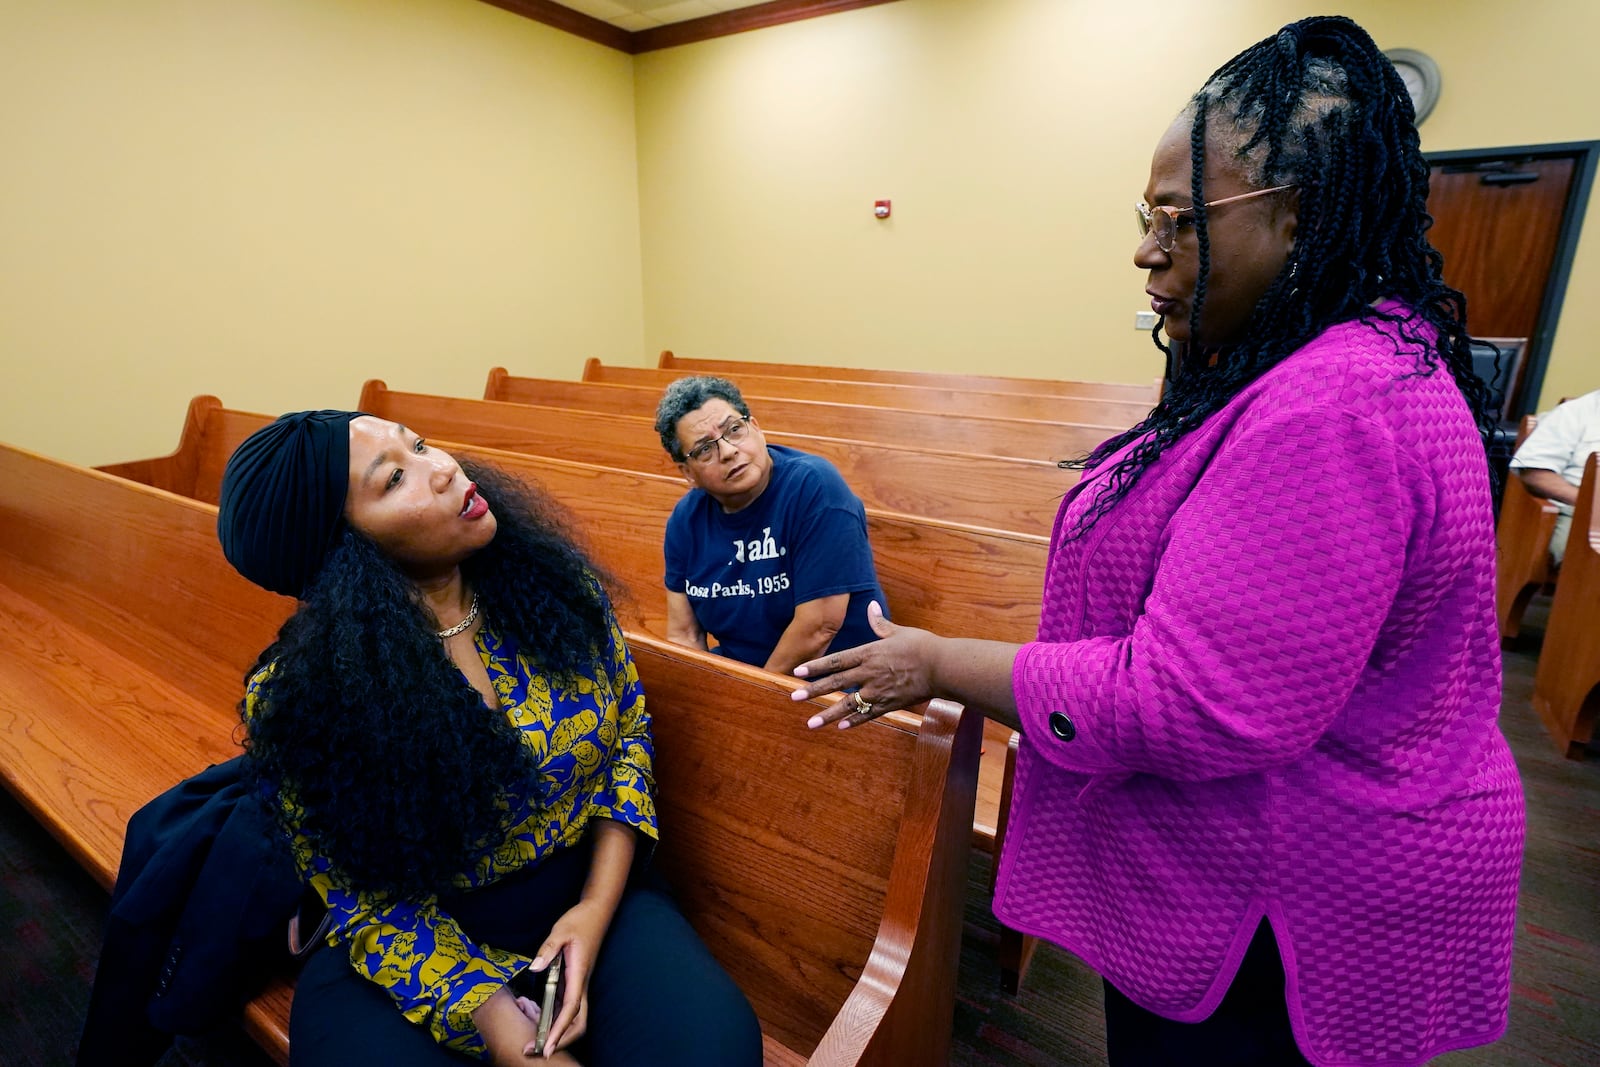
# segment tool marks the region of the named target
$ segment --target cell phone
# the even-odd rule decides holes
[[[563,956],[559,953],[554,956],[547,970],[540,1017],[538,1022],[534,1054],[541,1055],[545,1053],[545,1047],[557,1007]]]

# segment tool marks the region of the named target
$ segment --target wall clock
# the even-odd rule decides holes
[[[1441,84],[1439,69],[1433,59],[1424,53],[1413,49],[1397,48],[1385,52],[1404,82],[1414,106],[1416,125],[1420,126],[1433,109],[1438,100]]]

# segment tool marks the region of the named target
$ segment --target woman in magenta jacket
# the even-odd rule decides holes
[[[1006,924],[1066,946],[1104,975],[1111,1063],[1416,1065],[1449,1049],[1494,1041],[1504,1032],[1524,813],[1518,774],[1497,724],[1501,683],[1494,615],[1489,396],[1472,371],[1461,296],[1441,281],[1441,257],[1426,243],[1428,177],[1404,84],[1367,34],[1342,17],[1297,22],[1231,60],[1210,79],[1159,142],[1139,212],[1142,238],[1135,257],[1179,367],[1162,402],[1143,423],[1097,448],[1057,516],[1038,641],[1021,646],[953,639],[876,620],[881,641],[802,665],[808,694],[858,690],[810,724],[849,726],[937,695],[957,699],[1021,730],[1023,739],[994,909]]]

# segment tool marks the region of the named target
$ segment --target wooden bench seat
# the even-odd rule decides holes
[[[1522,617],[1529,602],[1536,593],[1554,590],[1550,550],[1558,512],[1553,502],[1535,496],[1527,490],[1518,474],[1513,470],[1506,475],[1496,529],[1496,600],[1500,637],[1508,639],[1518,636]],[[1522,419],[1514,447],[1519,448],[1537,424],[1537,417],[1529,415]]]
[[[1046,543],[1042,537],[973,528],[898,515],[869,512],[868,522],[881,581],[893,616],[902,622],[957,634],[1026,642],[1036,634]],[[675,478],[536,457],[441,438],[433,438],[444,450],[491,464],[537,485],[578,520],[578,535],[587,541],[597,561],[618,578],[628,595],[617,604],[618,615],[629,628],[666,637],[666,619],[662,549],[666,520],[685,487]],[[268,416],[225,409],[214,398],[202,397],[193,402],[177,452],[167,457],[108,466],[101,470],[160,485],[210,503],[216,501],[225,459],[247,435],[270,421]],[[974,844],[993,850],[1004,777],[1004,751],[1011,731],[989,722],[973,834]],[[424,435],[433,432],[428,421],[406,421]],[[183,482],[187,471],[199,472],[194,482]]]
[[[55,605],[45,606],[17,591],[9,570],[0,592],[0,777],[21,802],[108,891],[114,882],[127,816],[180,778],[237,753],[218,708],[205,705],[171,678],[142,663],[134,650],[108,644],[64,619]],[[107,751],[108,738],[138,739],[124,751]],[[27,583],[52,596],[58,588],[34,575]]]
[[[1086,454],[1105,440],[1128,427],[1129,423],[1084,424],[916,411],[747,394],[746,401],[763,428],[810,435],[876,441],[888,444],[1055,462]],[[653,418],[662,390],[653,387],[577,382],[512,376],[502,368],[491,369],[483,399],[648,417]]]
[[[942,413],[1102,425],[1131,426],[1145,417],[1153,406],[1154,400],[1133,401],[1014,392],[988,392],[960,388],[766,375],[743,369],[722,374],[740,388],[743,395],[831,402]],[[591,357],[585,364],[581,380],[588,382],[635,385],[661,390],[687,373],[680,370],[609,365]]]
[[[756,1005],[773,1063],[884,1064],[944,1062],[949,1042],[981,721],[942,701],[847,732],[805,730],[788,680],[635,634],[629,637],[653,713],[663,843],[657,854],[689,919]],[[138,807],[182,778],[233,754],[243,672],[289,610],[291,603],[248,584],[227,565],[215,540],[215,507],[166,491],[0,445],[0,779],[104,886],[114,881],[126,820]],[[290,987],[281,981],[251,1002],[246,1027],[280,1063],[286,1062]]]
[[[1537,666],[1532,700],[1538,715],[1565,756],[1581,759],[1591,739],[1600,705],[1600,514],[1596,510],[1598,453],[1588,455],[1564,557]]]
[[[721,376],[748,374],[871,382],[987,392],[1007,392],[1141,402],[1153,405],[1161,399],[1164,382],[1160,376],[1147,384],[1108,383],[917,371],[843,367],[757,361],[683,358],[668,350],[660,353],[657,366],[681,374],[713,374]]]

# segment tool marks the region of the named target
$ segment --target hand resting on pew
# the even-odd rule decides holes
[[[879,640],[804,663],[793,672],[809,684],[791,694],[796,702],[835,692],[846,692],[850,695],[808,720],[810,730],[835,722],[843,730],[887,713],[920,704],[937,695],[960,702],[1014,730],[1020,729],[1011,684],[1011,665],[1021,645],[971,639],[945,638],[923,629],[896,625],[885,618],[877,602],[868,605],[868,619]]]

